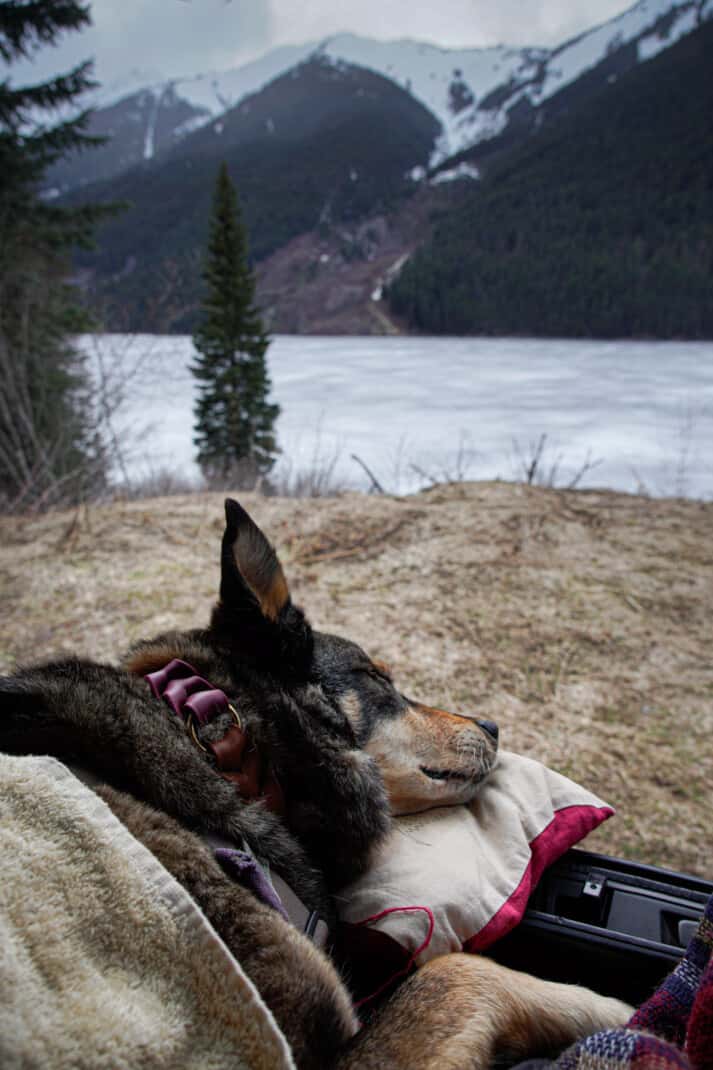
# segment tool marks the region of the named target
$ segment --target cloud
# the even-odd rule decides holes
[[[110,85],[137,70],[151,80],[237,66],[278,45],[319,39],[344,30],[379,38],[417,38],[447,47],[473,47],[500,43],[516,45],[552,45],[613,16],[629,6],[625,0],[499,0],[498,5],[486,0],[318,0],[182,0],[92,0],[93,27],[81,34],[68,34],[56,49],[41,48],[34,63],[13,66],[13,80],[37,81],[95,56],[97,78]]]
[[[68,34],[55,49],[41,48],[31,69],[27,64],[15,69],[24,76],[38,80],[68,68],[88,58],[96,58],[96,75],[104,82],[116,81],[135,69],[166,77],[229,67],[271,47],[271,17],[269,0],[94,0],[90,3],[92,26],[84,32]]]
[[[500,43],[518,45],[558,44],[571,35],[609,18],[630,6],[627,0],[501,0],[495,5],[489,0],[362,0],[306,0],[297,8],[293,0],[272,0],[273,40],[282,43],[322,37],[344,30],[382,38],[418,38],[448,47],[486,46]]]

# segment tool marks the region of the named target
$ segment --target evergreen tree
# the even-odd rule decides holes
[[[191,370],[199,382],[194,441],[198,449],[198,461],[206,477],[237,480],[249,486],[272,468],[278,452],[273,428],[280,409],[267,401],[270,385],[264,356],[269,343],[254,302],[255,281],[247,260],[247,241],[235,190],[224,162],[220,168],[215,189],[206,264],[204,274],[208,289],[202,323],[192,339],[198,356]]]
[[[15,507],[63,502],[91,492],[104,477],[104,456],[96,433],[80,358],[72,342],[73,335],[89,325],[73,290],[67,283],[69,250],[77,244],[89,245],[94,224],[107,210],[99,207],[61,208],[41,196],[44,172],[59,156],[97,142],[84,133],[88,112],[52,123],[47,115],[74,104],[78,96],[93,85],[88,62],[68,73],[37,85],[14,87],[8,78],[0,79],[0,503]],[[54,44],[64,32],[78,30],[89,23],[89,5],[70,0],[3,0],[0,4],[0,58],[7,67],[19,59],[29,59],[43,44]]]

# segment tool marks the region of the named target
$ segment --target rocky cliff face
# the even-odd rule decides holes
[[[398,334],[406,331],[405,322],[390,311],[385,296],[388,285],[432,228],[434,220],[442,213],[456,206],[464,191],[462,182],[434,187],[424,186],[398,210],[388,215],[376,214],[350,225],[343,224],[326,231],[317,229],[297,237],[262,262],[257,269],[257,298],[269,330],[276,333],[343,335]]]

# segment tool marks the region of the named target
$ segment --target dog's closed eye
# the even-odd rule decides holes
[[[368,666],[360,666],[355,671],[361,675],[365,676],[371,680],[389,688],[393,688],[393,682],[391,676],[373,664]]]
[[[374,679],[379,680],[393,686],[393,680],[390,667],[384,662],[377,660],[371,660],[367,662],[359,664],[354,667],[355,672],[366,675]]]

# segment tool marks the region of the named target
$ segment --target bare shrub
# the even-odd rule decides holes
[[[526,447],[522,446],[517,438],[512,439],[513,450],[516,460],[515,481],[548,488],[574,489],[579,485],[586,474],[601,464],[601,459],[593,460],[589,450],[584,461],[570,475],[566,475],[563,468],[563,455],[559,453],[553,456],[547,443],[547,434],[543,432],[536,441],[530,440]]]
[[[418,489],[425,489],[467,481],[478,452],[470,446],[470,435],[466,431],[461,431],[456,449],[451,455],[437,462],[408,460],[409,446],[405,437],[400,438],[392,459],[391,476],[385,478],[379,475],[356,454],[351,454],[352,460],[359,465],[369,480],[368,493],[387,494],[397,496]],[[408,484],[405,492],[403,484]],[[381,467],[388,468],[388,464]]]
[[[661,466],[660,473],[655,481],[657,494],[661,496],[683,498],[693,496],[691,492],[691,481],[692,473],[700,464],[699,434],[710,418],[710,410],[707,406],[698,404],[690,399],[680,405],[677,416],[676,425],[672,432],[668,452],[672,457],[671,461]],[[704,497],[707,492],[710,497],[710,490],[706,490],[700,497]]]
[[[15,349],[11,357],[0,338],[0,460],[3,472],[0,505],[5,513],[40,512],[46,509],[118,497],[148,497],[150,487],[175,486],[186,481],[165,471],[149,473],[137,482],[128,475],[132,444],[143,439],[147,428],[119,427],[117,416],[150,359],[153,345],[150,341],[136,349],[134,336],[92,335],[66,348],[66,374],[74,384],[68,395],[71,418],[48,420],[46,414],[55,408],[52,374],[37,374],[36,358]]]
[[[460,431],[458,445],[454,455],[434,468],[428,468],[412,463],[408,466],[426,485],[426,489],[440,485],[447,485],[464,482],[468,479],[469,473],[477,456],[477,452],[470,444],[470,435],[464,431]]]
[[[135,387],[151,358],[155,343],[151,340],[142,341],[141,347],[137,347],[135,335],[94,335],[85,338],[85,350],[92,384],[90,397],[96,428],[102,439],[109,466],[114,472],[118,472],[127,491],[132,481],[128,473],[128,464],[132,450],[132,444],[143,439],[149,427],[125,426],[119,430],[117,415],[125,404],[130,393]],[[150,472],[149,479],[154,477]]]
[[[325,443],[322,414],[317,424],[315,438],[307,464],[300,465],[283,454],[276,467],[270,475],[269,480],[261,489],[268,495],[297,498],[316,498],[337,496],[349,489],[347,481],[338,475],[337,471],[341,457],[341,450],[337,444],[329,445]]]
[[[282,461],[277,472],[270,477],[269,485],[263,488],[265,493],[282,497],[307,498],[333,497],[344,493],[348,488],[346,481],[335,474],[339,459],[339,450],[325,456],[316,451],[310,464],[305,467],[298,467],[289,461]]]
[[[19,345],[11,347],[0,332],[0,508],[7,513],[39,512],[54,506],[64,506],[98,496],[106,485],[107,453],[93,402],[91,383],[86,374],[84,356],[66,344],[51,352],[43,364],[43,355]]]

